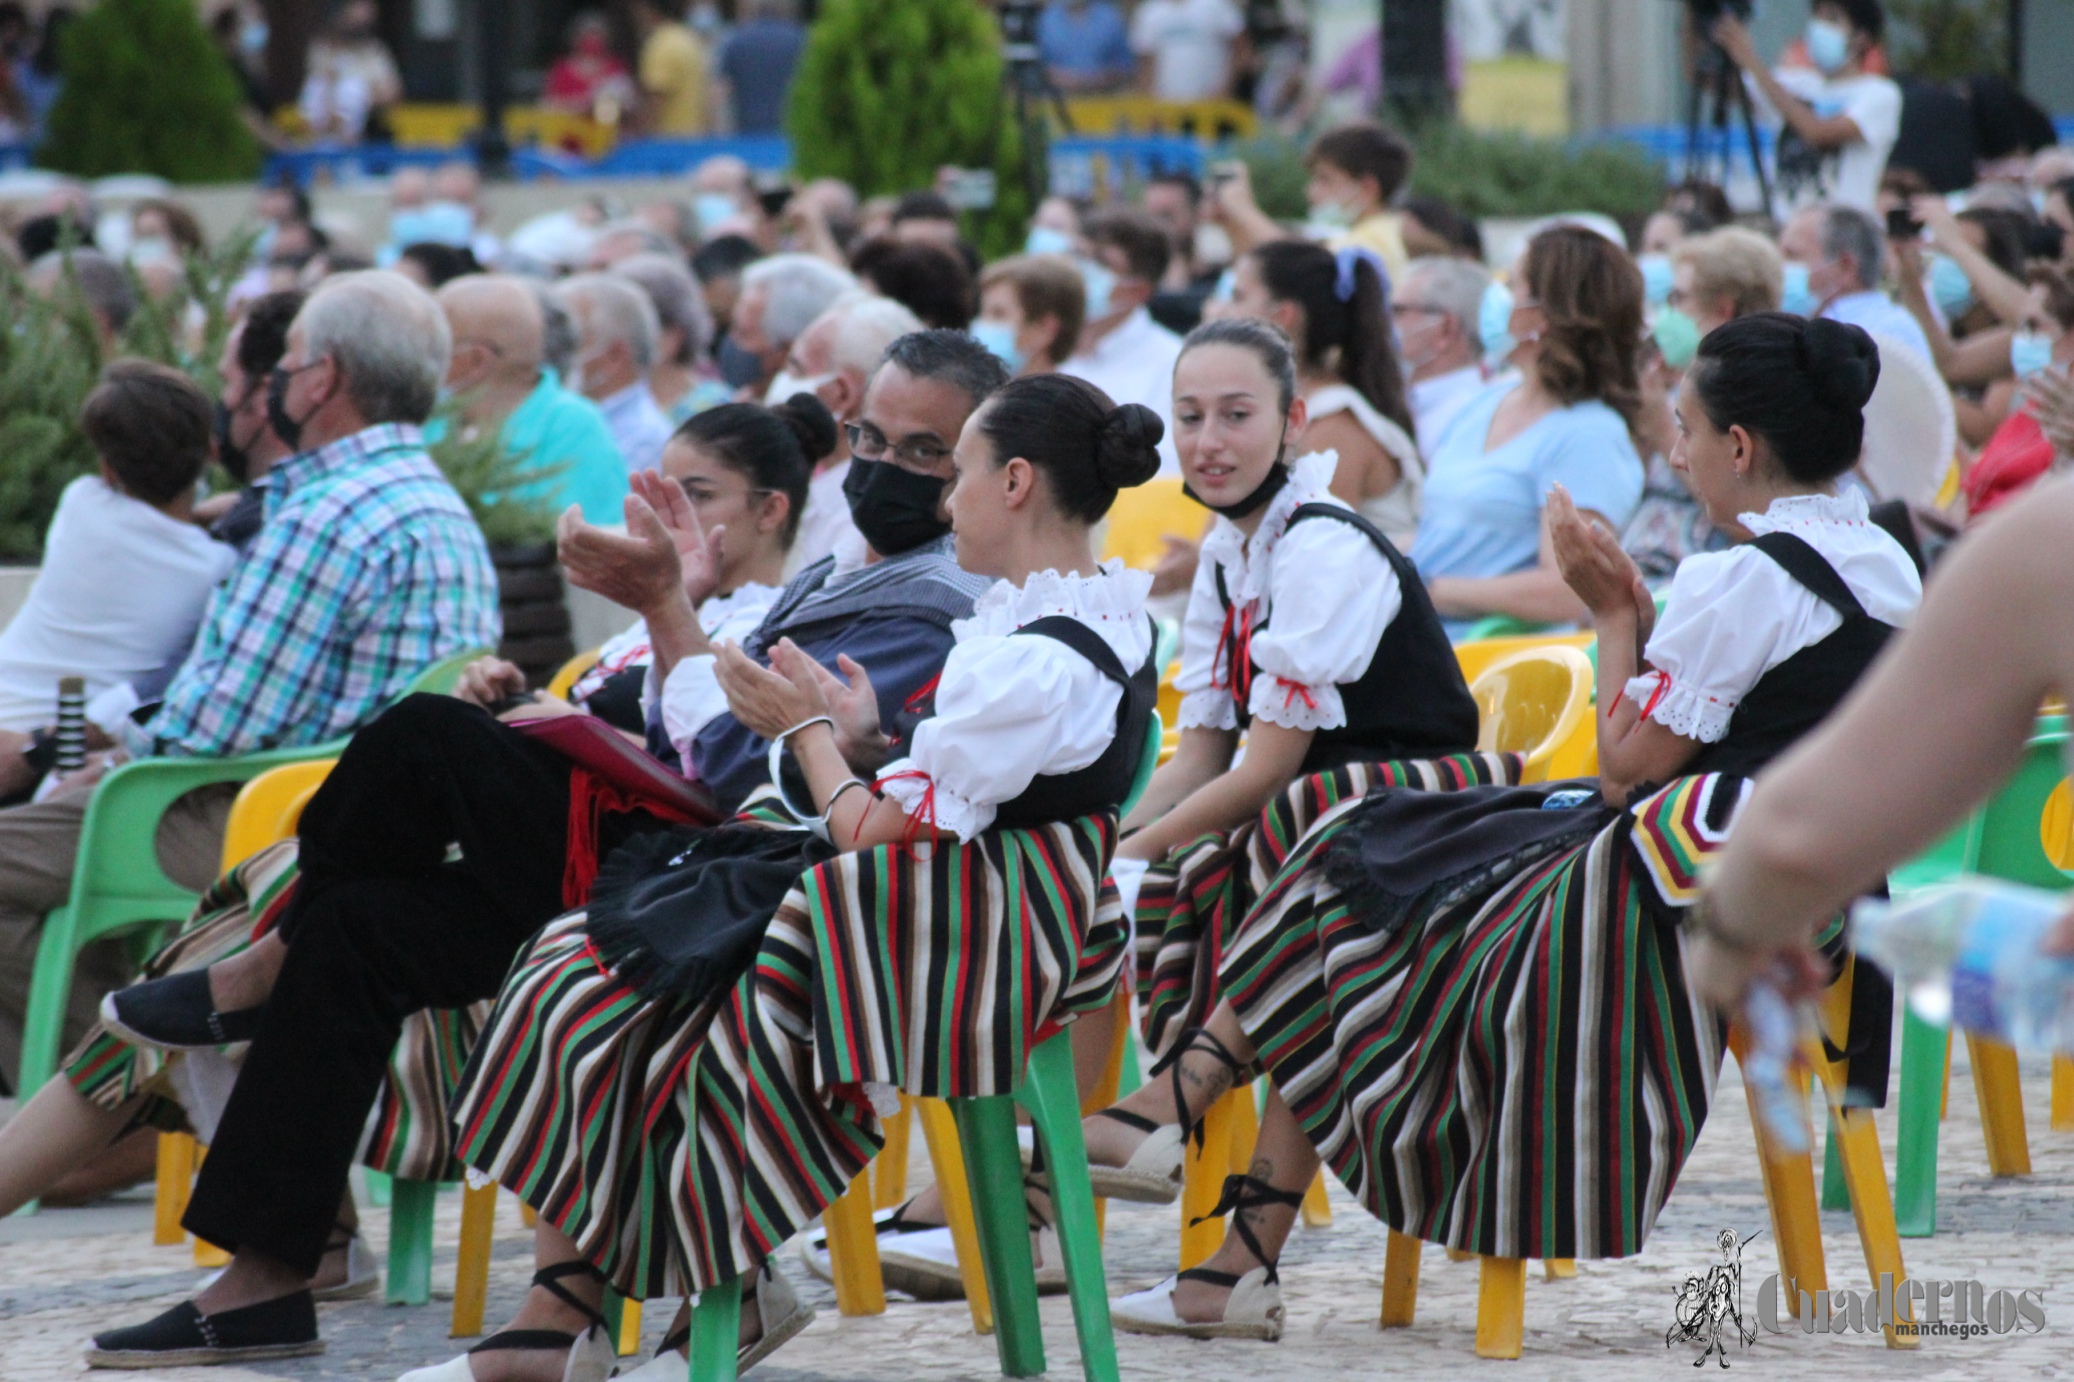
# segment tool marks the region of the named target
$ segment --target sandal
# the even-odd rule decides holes
[[[916,1232],[911,1230],[888,1244],[882,1240],[880,1263],[882,1283],[922,1301],[960,1300],[967,1295],[953,1236],[947,1226]],[[1055,1227],[1045,1221],[1033,1206],[1026,1206],[1028,1226],[1032,1234],[1035,1282],[1040,1295],[1058,1294],[1067,1289],[1062,1247]],[[1024,1176],[1025,1189],[1048,1190],[1041,1169]]]
[[[649,1361],[632,1371],[620,1373],[616,1382],[683,1382],[687,1375],[688,1360],[681,1350],[687,1350],[691,1332],[688,1324],[666,1334]]]
[[[1249,1209],[1271,1205],[1300,1208],[1303,1192],[1281,1191],[1250,1175],[1228,1175],[1218,1205],[1207,1215],[1193,1220],[1194,1225],[1230,1213],[1232,1227],[1256,1260],[1264,1264],[1240,1275],[1199,1266],[1176,1274],[1150,1289],[1128,1295],[1110,1303],[1114,1327],[1134,1333],[1202,1338],[1249,1338],[1272,1342],[1280,1339],[1286,1319],[1276,1263],[1268,1260],[1244,1214]],[[1173,1304],[1173,1292],[1181,1280],[1202,1280],[1231,1290],[1221,1320],[1196,1323],[1179,1318]]]
[[[772,1262],[767,1258],[756,1277],[755,1296],[762,1328],[759,1338],[739,1349],[737,1359],[737,1373],[748,1371],[810,1325],[816,1317],[815,1309],[801,1300],[786,1278],[776,1272]]]
[[[378,1292],[381,1285],[380,1264],[353,1226],[337,1223],[334,1227],[337,1234],[344,1235],[328,1242],[325,1249],[326,1255],[343,1249],[346,1255],[345,1279],[336,1285],[312,1289],[312,1298],[316,1303],[360,1299]]]
[[[1151,1072],[1155,1078],[1163,1071],[1171,1078],[1175,1106],[1184,1121],[1166,1125],[1118,1108],[1104,1108],[1093,1116],[1105,1117],[1148,1134],[1122,1168],[1090,1163],[1089,1170],[1094,1196],[1156,1205],[1173,1203],[1181,1193],[1186,1142],[1191,1138],[1201,1147],[1207,1107],[1187,1121],[1188,1102],[1183,1089],[1180,1067],[1184,1056],[1197,1050],[1212,1055],[1232,1072],[1235,1085],[1245,1076],[1247,1070],[1217,1038],[1200,1027],[1185,1030],[1176,1046]]]
[[[468,1360],[471,1354],[506,1350],[567,1352],[563,1382],[605,1382],[617,1366],[617,1351],[603,1315],[560,1284],[562,1278],[581,1275],[604,1281],[603,1274],[588,1261],[568,1261],[549,1265],[535,1273],[531,1281],[585,1316],[591,1322],[581,1335],[541,1329],[508,1330],[489,1337],[468,1352],[435,1366],[405,1373],[399,1382],[475,1382]]]

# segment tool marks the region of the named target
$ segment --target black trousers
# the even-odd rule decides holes
[[[317,1270],[374,1097],[406,1016],[423,1009],[464,1006],[495,995],[522,944],[560,911],[570,802],[568,760],[500,724],[478,707],[450,698],[417,694],[357,733],[301,820],[299,890],[280,926],[288,957],[266,1006],[182,1222],[194,1234],[227,1249],[254,1249],[308,1275]],[[662,823],[644,813],[606,817],[600,826],[599,854]]]

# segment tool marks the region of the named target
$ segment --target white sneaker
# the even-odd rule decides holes
[[[1282,1335],[1285,1313],[1278,1283],[1268,1280],[1268,1269],[1260,1266],[1240,1277],[1232,1288],[1222,1320],[1201,1323],[1182,1320],[1175,1312],[1172,1298],[1179,1276],[1171,1276],[1157,1286],[1112,1300],[1110,1310],[1113,1327],[1129,1332],[1153,1335],[1178,1335],[1202,1339],[1241,1338],[1278,1341]]]

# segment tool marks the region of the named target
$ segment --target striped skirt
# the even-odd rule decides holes
[[[454,1157],[446,1107],[489,1010],[487,1001],[462,1010],[424,1010],[407,1017],[371,1112],[360,1162],[370,1168],[411,1180],[456,1181],[463,1173]],[[112,1111],[138,1100],[133,1121],[209,1140],[246,1047],[241,1044],[209,1051],[173,1052],[133,1046],[97,1022],[66,1061],[61,1075],[92,1103]],[[296,844],[291,840],[265,848],[225,873],[203,893],[189,922],[145,963],[139,980],[205,967],[240,952],[275,928],[293,898],[298,877]]]
[[[1296,780],[1250,824],[1226,833],[1207,833],[1150,867],[1141,882],[1134,920],[1134,986],[1141,1008],[1141,1031],[1149,1053],[1162,1058],[1186,1028],[1203,1025],[1221,997],[1218,975],[1229,940],[1254,902],[1319,819],[1379,787],[1401,786],[1440,790],[1518,782],[1522,760],[1515,754],[1464,754],[1438,759],[1347,765]]]
[[[1029,1049],[1076,1015],[1108,1004],[1119,981],[1126,939],[1115,888],[1105,879],[1115,820],[1108,816],[984,833],[967,845],[891,846],[842,855],[809,871],[775,912],[751,970],[706,1000],[645,999],[601,962],[580,911],[552,922],[516,964],[453,1105],[462,1159],[508,1186],[576,1242],[630,1298],[660,1298],[734,1279],[753,1269],[837,1197],[877,1152],[894,1091],[937,1097],[1009,1094],[1020,1081]]]
[[[1400,1232],[1462,1250],[1503,1257],[1622,1257],[1640,1250],[1702,1126],[1718,1071],[1724,1036],[1717,1018],[1686,986],[1677,918],[1696,895],[1697,868],[1722,842],[1748,788],[1745,779],[1710,775],[1678,780],[1574,843],[1415,910],[1395,931],[1374,927],[1328,878],[1326,851],[1358,813],[1350,809],[1322,822],[1290,857],[1232,939],[1222,970],[1226,995],[1280,1091],[1326,1162],[1375,1215]]]

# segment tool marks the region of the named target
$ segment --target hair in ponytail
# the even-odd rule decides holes
[[[1165,429],[1158,415],[1140,404],[1114,405],[1106,393],[1083,379],[1060,374],[1042,374],[1015,379],[992,395],[979,414],[979,428],[994,450],[997,465],[1020,456],[1046,475],[1055,507],[1068,516],[1092,525],[1107,514],[1119,489],[1139,485],[1156,476],[1161,465],[1157,448]]]
[[[1334,374],[1354,389],[1380,413],[1411,434],[1414,428],[1389,318],[1387,284],[1374,258],[1358,250],[1331,251],[1310,241],[1286,240],[1268,242],[1250,251],[1270,298],[1295,304],[1303,314],[1297,350],[1304,368]]]

